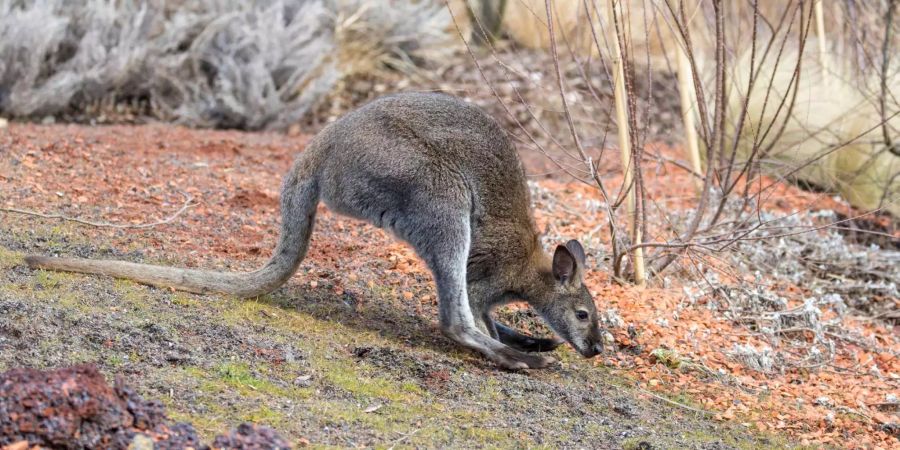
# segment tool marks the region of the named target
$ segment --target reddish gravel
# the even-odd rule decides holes
[[[264,262],[274,246],[278,227],[278,192],[281,178],[309,137],[186,129],[166,125],[90,127],[62,125],[44,126],[14,123],[0,133],[0,205],[116,223],[149,223],[168,217],[184,204],[183,191],[198,204],[172,222],[147,229],[129,230],[77,226],[77,232],[97,245],[62,249],[66,255],[121,258],[151,262],[174,258],[181,264],[220,269],[250,269]],[[842,324],[864,336],[875,336],[880,344],[877,350],[853,341],[838,342],[835,369],[815,372],[800,369],[770,374],[751,371],[729,358],[727,352],[738,342],[759,347],[765,343],[743,326],[706,307],[707,298],[689,307],[676,278],[672,286],[641,289],[612,283],[602,263],[589,273],[586,280],[602,311],[613,307],[631,327],[612,330],[621,350],[595,362],[635,380],[644,389],[661,393],[684,393],[723,421],[735,421],[759,431],[782,433],[813,444],[888,448],[897,444],[897,413],[886,399],[898,390],[898,366],[896,355],[900,346],[896,328],[865,318],[850,316]],[[324,292],[363,303],[370,297],[354,294],[379,288],[411,316],[434,323],[436,301],[430,275],[410,248],[369,225],[332,214],[321,205],[309,253],[290,285],[303,287],[304,293]],[[552,195],[536,199],[536,223],[551,236],[595,236],[600,243],[608,242],[602,210],[584,205],[598,196],[594,189],[582,184],[543,180],[538,186]],[[666,164],[655,168],[646,185],[664,211],[684,210],[693,189],[685,173]],[[765,199],[764,209],[783,212],[831,209],[850,215],[849,208],[827,195],[807,192],[779,184]],[[706,375],[673,370],[655,361],[649,353],[659,347],[676,349],[688,358],[741,383],[737,386],[711,380]],[[15,224],[15,229],[27,229],[35,219],[9,214],[0,217]],[[805,293],[798,286],[779,286],[779,291],[801,303]],[[45,239],[45,235],[25,233],[9,241]],[[878,372],[860,369],[864,364],[878,368]],[[678,157],[674,149],[664,148],[660,151]],[[867,415],[835,413],[862,410]],[[818,402],[821,397],[830,398],[834,405]]]

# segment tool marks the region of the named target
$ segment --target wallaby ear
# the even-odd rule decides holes
[[[579,267],[584,267],[586,258],[585,252],[583,247],[579,241],[573,239],[568,241],[565,245],[571,254],[575,257]]]
[[[552,265],[553,276],[561,283],[565,283],[573,278],[576,272],[577,265],[576,258],[566,246],[558,245],[554,253]]]

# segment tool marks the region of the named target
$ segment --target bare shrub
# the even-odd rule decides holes
[[[67,109],[71,103],[86,104],[114,93],[125,95],[139,95],[149,87],[145,74],[159,54],[149,38],[157,15],[146,6],[135,2],[123,2],[118,6],[114,3],[101,1],[69,2],[49,0],[45,2],[21,2],[10,0],[0,0],[0,111],[16,116],[26,116],[52,114]]]
[[[557,170],[597,189],[590,211],[605,219],[607,249],[601,249],[595,228],[585,240],[592,254],[608,256],[615,280],[626,282],[636,279],[630,257],[637,248],[645,250],[652,277],[674,267],[697,278],[684,287],[688,300],[700,300],[727,319],[744,324],[771,348],[735,347],[730,355],[757,371],[772,372],[794,368],[816,368],[831,363],[841,340],[875,348],[879,345],[845,328],[848,310],[890,321],[895,320],[897,251],[849,242],[842,234],[854,219],[815,207],[773,208],[785,180],[805,180],[827,190],[819,198],[838,192],[863,211],[848,213],[865,218],[897,206],[898,166],[895,162],[898,74],[890,54],[897,38],[883,31],[893,26],[883,2],[874,2],[854,10],[867,24],[842,27],[852,2],[828,13],[834,41],[825,44],[833,61],[827,67],[816,48],[812,2],[725,2],[720,0],[584,1],[560,9],[558,1],[519,1],[520,12],[539,36],[511,34],[529,47],[547,47],[553,67],[530,66],[531,52],[488,45],[487,50],[469,49],[481,73],[516,132],[520,146],[545,154]],[[686,157],[654,142],[680,142],[682,137],[671,132],[651,133],[653,91],[675,71],[674,49],[680,46],[687,54],[691,94],[704,167],[696,173]],[[612,111],[613,58],[623,54],[627,114],[623,125]],[[659,188],[674,171],[687,171],[700,182],[697,192],[670,192]],[[625,166],[610,148],[615,133],[629,133],[630,147],[623,152],[639,163]],[[635,195],[635,218],[622,207],[629,192]],[[527,97],[522,92],[547,92],[555,90],[555,99]],[[890,229],[870,232],[885,241],[897,238]],[[861,54],[871,67],[862,71],[853,65]],[[554,206],[538,189],[533,197],[544,206]],[[785,286],[798,286],[802,293],[785,294]],[[493,75],[497,70],[508,71],[506,81]],[[620,38],[618,52],[612,45],[612,34]],[[587,52],[583,47],[585,34],[590,37]],[[639,230],[643,243],[632,240]]]
[[[97,102],[117,103],[143,100],[155,116],[194,126],[270,129],[284,128],[302,118],[343,76],[389,68],[404,70],[440,57],[458,42],[449,31],[450,14],[439,1],[399,1],[386,8],[365,0],[284,0],[247,2],[235,0],[187,0],[169,9],[155,2],[86,0],[30,2],[0,0],[0,113],[22,117],[82,112]]]

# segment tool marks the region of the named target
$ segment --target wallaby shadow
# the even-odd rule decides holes
[[[284,309],[305,313],[319,320],[337,323],[360,331],[375,332],[384,338],[413,348],[428,349],[452,357],[467,353],[476,354],[465,349],[443,335],[438,326],[438,305],[417,306],[394,297],[368,296],[364,293],[349,292],[339,295],[327,288],[314,288],[294,286],[286,286],[259,300]],[[553,335],[531,309],[520,309],[497,314],[500,321],[539,337]]]
[[[285,286],[260,301],[282,308],[307,314],[319,320],[332,322],[361,331],[375,332],[385,338],[408,346],[431,350],[445,354],[461,348],[443,335],[437,325],[438,310],[436,306],[423,307],[419,313],[413,305],[405,304],[398,299],[390,299],[365,297],[363,293],[349,292],[339,295],[326,288],[317,288]]]

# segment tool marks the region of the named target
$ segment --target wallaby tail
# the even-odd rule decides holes
[[[29,256],[24,259],[30,267],[55,270],[105,275],[133,280],[138,282],[161,287],[170,287],[188,292],[201,293],[215,292],[231,294],[244,298],[255,297],[272,291],[287,281],[293,274],[306,254],[319,198],[318,180],[308,161],[301,157],[287,176],[282,186],[281,209],[282,221],[279,241],[272,257],[262,268],[250,273],[234,273],[186,269],[109,260],[98,260]]]

